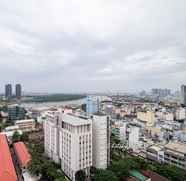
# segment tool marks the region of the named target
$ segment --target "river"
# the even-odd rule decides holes
[[[26,108],[38,108],[57,107],[68,105],[80,105],[84,103],[85,103],[85,98],[81,99],[75,100],[66,101],[54,102],[48,102],[38,103],[34,102],[30,103],[23,103],[20,105]]]

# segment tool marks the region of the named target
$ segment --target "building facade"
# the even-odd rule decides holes
[[[137,119],[138,119],[143,122],[144,122],[147,127],[149,126],[153,126],[155,122],[155,113],[152,111],[139,111],[141,112],[137,112]]]
[[[72,114],[65,114],[63,111],[59,112],[60,111],[53,112],[49,111],[44,122],[44,138],[45,151],[48,156],[56,162],[60,164],[61,168],[64,172],[70,179],[74,181],[76,173],[80,170],[84,170],[87,175],[89,175],[90,167],[93,166],[97,168],[107,168],[110,162],[110,118],[104,115],[96,115],[89,117],[84,117]]]
[[[61,167],[64,172],[70,179],[74,181],[76,172],[80,170],[84,170],[88,175],[91,165],[92,167],[92,120],[68,114],[54,113],[56,112],[47,114],[47,118],[44,123],[45,141],[45,151],[50,158],[57,162],[61,164]]]
[[[186,85],[182,85],[181,88],[181,103],[186,106]]]
[[[12,105],[8,107],[8,119],[11,120],[21,120],[25,119],[26,114],[26,110],[24,108],[17,105]]]
[[[18,126],[20,128],[18,129],[24,132],[34,131],[35,129],[35,120],[33,119],[27,119],[25,120],[19,120],[15,121],[15,126]]]
[[[16,92],[15,93],[17,99],[21,99],[22,93],[22,89],[21,84],[16,84],[15,89]]]
[[[186,144],[184,143],[167,143],[169,144],[165,145],[164,150],[164,162],[171,165],[174,165],[180,168],[185,169],[186,169]]]
[[[129,132],[129,141],[128,139],[129,144],[129,148],[133,149],[134,151],[137,150],[138,150],[139,146],[139,141],[140,131],[140,127],[139,127],[135,125],[130,125]]]
[[[110,125],[110,117],[103,115],[94,115],[92,116],[93,132],[93,166],[100,169],[106,169],[110,163]]]
[[[12,85],[10,84],[6,84],[5,87],[5,97],[8,99],[12,98]]]
[[[90,115],[98,112],[99,106],[99,100],[96,99],[96,98],[89,96],[86,98],[86,111],[87,115]]]

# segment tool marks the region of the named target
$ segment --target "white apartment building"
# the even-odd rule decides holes
[[[175,113],[176,120],[181,120],[186,119],[186,110],[185,109],[180,107],[180,108],[177,109]]]
[[[125,122],[124,121],[120,127],[119,126],[120,134],[120,140],[126,140],[127,138],[127,123]]]
[[[59,154],[62,170],[68,175],[70,179],[75,180],[75,176],[76,172],[80,170],[84,170],[87,174],[88,173],[90,168],[92,165],[92,120],[84,118],[74,116],[66,114],[62,114],[61,117],[62,117],[59,134]]]
[[[56,162],[61,164],[61,167],[64,172],[70,179],[74,181],[76,172],[80,170],[84,170],[88,175],[91,166],[104,169],[109,165],[110,161],[110,117],[105,116],[100,114],[92,116],[90,119],[76,115],[62,113],[62,111],[50,112],[46,115],[46,119],[44,123],[45,151],[48,156]]]
[[[140,131],[140,127],[134,125],[130,125],[129,131],[130,129],[129,134],[129,141],[128,139],[129,144],[129,148],[133,149],[133,151],[134,151],[138,150],[139,146],[139,141]]]
[[[59,161],[59,135],[58,131],[59,117],[60,112],[55,112],[49,111],[44,115],[46,116],[46,120],[44,122],[44,141],[45,153],[53,160],[58,163]]]
[[[64,172],[70,179],[74,181],[76,172],[80,170],[84,170],[85,172],[89,172],[89,169],[92,165],[92,120],[67,114],[59,113],[49,113],[46,120],[44,124],[45,140],[45,151],[50,158],[57,162],[61,164],[61,167]]]
[[[100,169],[106,169],[107,167],[110,163],[110,125],[110,117],[104,115],[100,115],[100,114],[98,115],[93,115],[92,120],[93,120],[92,125],[93,123],[93,166]]]

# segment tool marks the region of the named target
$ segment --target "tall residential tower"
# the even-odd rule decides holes
[[[20,99],[22,94],[22,91],[21,84],[16,84],[15,89],[16,92],[15,93],[17,99]]]
[[[182,85],[181,88],[181,103],[186,106],[186,85]]]
[[[5,97],[9,99],[12,97],[12,85],[10,84],[6,84],[5,87]]]

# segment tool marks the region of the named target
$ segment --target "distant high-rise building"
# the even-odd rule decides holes
[[[16,98],[19,99],[21,98],[22,92],[21,84],[16,84],[15,91],[16,89]]]
[[[181,103],[185,105],[186,107],[186,85],[182,85],[181,88]]]
[[[86,100],[86,111],[87,115],[90,115],[98,112],[99,110],[99,100],[94,97],[88,96]]]
[[[10,84],[6,84],[5,87],[5,97],[7,98],[11,98],[12,96],[12,85]]]
[[[156,89],[152,89],[152,94],[153,96],[164,97],[171,95],[171,90],[169,89],[160,89],[154,88]]]

